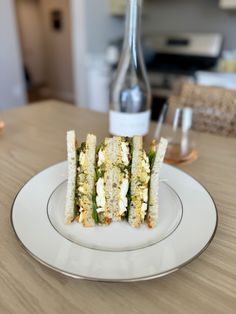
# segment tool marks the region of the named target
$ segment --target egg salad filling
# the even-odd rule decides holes
[[[91,179],[93,180],[93,178],[91,178],[90,172],[88,158],[86,158],[86,144],[82,143],[80,148],[77,151],[77,164],[78,166],[77,171],[77,175],[76,198],[76,203],[78,210],[79,214],[78,221],[84,224],[86,220],[87,216],[87,214],[91,208],[94,208],[94,203],[93,205],[94,199],[94,191],[91,191]],[[93,217],[95,222],[97,222],[97,217],[96,217],[93,212]]]
[[[150,166],[149,159],[145,151],[143,150],[142,150],[138,168],[137,169],[137,173],[135,174],[136,186],[135,193],[136,194],[132,195],[131,207],[134,208],[136,213],[137,217],[140,217],[140,222],[144,222],[147,210],[148,204],[148,192],[150,177]]]
[[[130,146],[128,141],[124,138],[120,138],[120,142],[118,143],[117,156],[117,163],[115,166],[114,177],[114,181],[113,185],[116,189],[117,187],[115,198],[116,196],[118,206],[114,209],[113,214],[114,212],[114,220],[120,220],[126,215],[127,211],[128,204],[128,200],[127,196],[129,188],[130,168]]]
[[[109,159],[107,155],[107,146],[104,141],[98,149],[97,157],[96,178],[96,212],[97,213],[99,222],[103,224],[110,224],[112,220],[112,214],[111,209],[109,205],[109,201],[107,195],[107,187],[110,180],[110,179],[107,173],[107,170],[109,166]]]
[[[126,215],[128,203],[127,195],[129,188],[129,179],[130,173],[129,169],[130,161],[130,155],[129,142],[123,138],[119,138],[108,143],[110,144],[103,144],[98,151],[97,164],[96,200],[97,208],[96,210],[99,216],[101,223],[109,223],[113,220],[115,221],[119,220]]]
[[[105,212],[106,205],[105,192],[105,181],[104,183],[105,177],[106,162],[105,153],[105,145],[101,145],[100,149],[98,151],[97,164],[96,175],[97,179],[96,186],[96,200],[97,210],[96,208],[97,213]]]

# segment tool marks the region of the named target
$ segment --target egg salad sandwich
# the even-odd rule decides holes
[[[97,218],[95,207],[95,173],[96,151],[96,136],[91,134],[87,135],[86,141],[79,146],[77,144],[75,133],[74,131],[67,131],[68,177],[68,181],[66,201],[65,220],[66,223],[71,223],[75,218],[86,227],[93,227]]]
[[[143,224],[147,224],[149,228],[154,228],[158,221],[160,172],[167,146],[167,140],[162,138],[158,144],[152,143],[149,153],[147,154],[143,147],[143,139],[140,135],[132,138],[119,137],[105,138],[101,145],[97,146],[96,136],[91,134],[87,135],[86,141],[79,146],[76,140],[76,136],[74,131],[67,131],[68,177],[65,216],[65,223],[68,224],[75,220],[81,223],[86,227],[92,227],[96,224],[107,225],[114,221],[120,221],[125,218],[132,227],[137,228]]]
[[[128,201],[127,196],[129,188],[130,146],[128,139],[123,137],[114,137],[112,138],[106,138],[98,150],[96,171],[97,175],[96,190],[96,200],[98,219],[100,223],[108,225],[113,221],[120,221],[127,213]]]
[[[147,216],[146,218],[147,224],[149,228],[154,228],[157,224],[158,220],[159,198],[159,190],[160,174],[161,166],[162,166],[165,154],[167,148],[168,142],[165,138],[161,138],[160,141],[157,146],[155,144],[151,145],[150,151],[149,154],[150,168],[151,172],[149,188],[149,196]]]
[[[132,140],[132,160],[131,167],[130,190],[130,204],[128,216],[128,221],[131,226],[136,228],[140,226],[144,221],[146,216],[148,204],[148,191],[150,176],[150,166],[149,159],[143,147],[143,138],[140,136],[135,136]]]

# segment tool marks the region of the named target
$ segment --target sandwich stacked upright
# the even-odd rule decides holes
[[[148,227],[152,228],[156,225],[158,217],[158,206],[159,200],[158,192],[160,169],[164,156],[167,144],[166,140],[162,139],[156,151],[152,149],[148,156],[143,147],[142,137],[136,136],[132,139],[121,137],[106,138],[102,144],[96,149],[96,136],[89,134],[85,142],[78,148],[74,131],[68,131],[67,136],[68,168],[68,178],[67,195],[65,217],[65,222],[70,223],[75,219],[81,223],[86,227],[91,227],[98,223],[104,225],[108,225],[113,221],[119,221],[126,218],[132,227],[139,227],[142,223],[147,222]]]
[[[67,193],[65,217],[65,223],[71,223],[75,218],[86,227],[93,227],[97,219],[96,212],[94,209],[94,202],[95,170],[96,142],[96,136],[89,134],[87,136],[86,142],[81,144],[81,146],[77,145],[76,137],[74,131],[68,131],[67,135],[68,175]]]
[[[97,163],[97,176],[96,189],[97,195],[96,199],[97,205],[97,211],[100,223],[105,224],[109,224],[113,221],[119,221],[126,215],[128,203],[127,196],[129,185],[130,145],[126,138],[119,137],[115,137],[111,138],[106,138],[104,142],[101,146],[98,152]]]

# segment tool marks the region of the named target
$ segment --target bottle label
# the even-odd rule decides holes
[[[137,135],[138,135],[142,136],[147,134],[149,130],[150,116],[151,113],[150,110],[148,111],[137,113],[127,113],[119,112],[111,110],[109,113],[109,130],[112,135],[126,136],[131,137]]]

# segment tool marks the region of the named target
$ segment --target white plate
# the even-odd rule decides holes
[[[213,238],[217,225],[217,211],[214,203],[208,192],[195,180],[183,172],[171,166],[163,165],[161,177],[167,180],[160,183],[160,206],[159,223],[157,227],[151,230],[144,225],[139,229],[132,229],[126,221],[114,223],[107,227],[99,226],[92,228],[86,228],[75,222],[70,225],[63,225],[66,189],[67,163],[63,162],[50,167],[36,175],[25,184],[16,197],[12,207],[12,224],[17,237],[21,242],[26,250],[36,259],[43,264],[57,271],[72,277],[106,281],[136,281],[159,277],[177,270],[199,256],[206,248]]]

